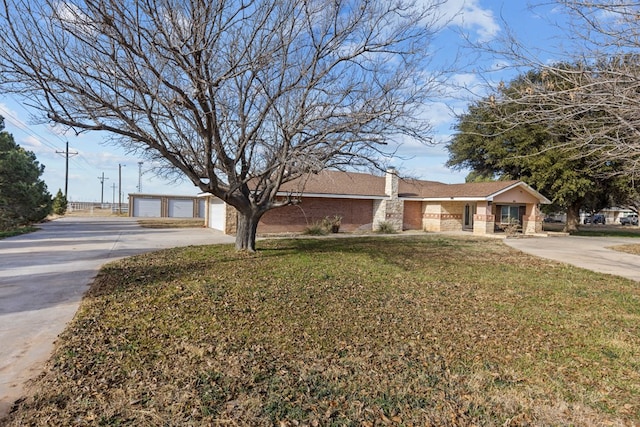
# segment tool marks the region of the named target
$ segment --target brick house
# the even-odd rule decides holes
[[[400,178],[395,170],[391,169],[383,177],[368,174],[326,170],[283,185],[279,193],[282,197],[299,196],[300,203],[267,211],[258,225],[258,233],[302,232],[307,226],[328,216],[338,215],[342,217],[340,230],[346,232],[375,230],[380,222],[385,221],[392,224],[397,230],[456,231],[466,230],[481,235],[491,234],[502,231],[504,225],[515,219],[519,222],[523,233],[533,234],[542,232],[542,217],[538,205],[551,203],[548,199],[522,181],[504,181],[460,184],[445,184],[439,182]],[[232,235],[235,231],[236,215],[235,210],[216,197],[206,195],[206,225]]]

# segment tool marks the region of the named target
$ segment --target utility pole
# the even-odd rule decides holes
[[[105,179],[104,172],[102,172],[102,176],[97,178],[100,180],[101,186],[101,205],[105,204],[104,203],[104,181],[109,179],[108,177],[106,178]]]
[[[78,155],[78,152],[70,152],[69,149],[69,144],[67,140],[66,143],[66,147],[65,151],[56,151],[57,154],[64,154],[66,159],[65,172],[65,188],[64,192],[65,198],[67,198],[68,186],[68,179],[69,161],[69,157],[71,156]]]
[[[144,162],[140,161],[138,163],[139,170],[139,174],[138,187],[137,186],[138,193],[142,193],[142,167],[143,163]]]
[[[127,165],[119,164],[119,177],[118,188],[119,196],[118,213],[121,214],[122,212],[122,188],[121,183],[122,185],[122,180],[121,173],[122,167],[126,166]]]
[[[114,182],[112,185],[113,194],[112,197],[112,206],[115,205],[115,192],[117,184]]]

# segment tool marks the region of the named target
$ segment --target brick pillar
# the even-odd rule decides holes
[[[399,183],[399,178],[396,170],[393,166],[387,169],[385,177],[385,195],[392,199],[398,199]]]
[[[475,214],[474,216],[473,233],[481,235],[488,234],[494,234],[495,230],[495,215],[479,214]]]
[[[527,204],[526,209],[525,217],[523,219],[523,234],[535,234],[542,233],[542,217],[539,210],[537,204]]]

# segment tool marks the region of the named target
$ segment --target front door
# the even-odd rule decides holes
[[[476,204],[466,204],[464,209],[463,222],[463,229],[473,229],[473,217],[475,213],[476,209]]]

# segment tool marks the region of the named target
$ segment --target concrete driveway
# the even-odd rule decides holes
[[[42,371],[44,363],[51,355],[55,339],[73,317],[85,292],[102,265],[115,259],[169,247],[223,243],[234,243],[234,238],[208,228],[178,229],[146,229],[139,227],[133,218],[90,218],[68,217],[43,224],[37,232],[0,241],[0,419],[9,411],[14,401],[23,395],[25,382]]]
[[[613,246],[632,244],[640,244],[640,239],[633,238],[594,237],[572,236],[552,236],[550,237],[541,237],[505,239],[505,243],[514,248],[533,255],[562,262],[593,271],[625,277],[640,282],[640,256],[608,249]]]

